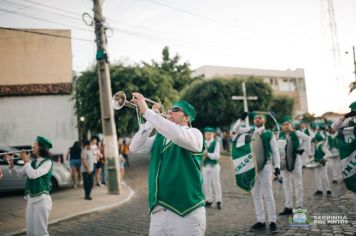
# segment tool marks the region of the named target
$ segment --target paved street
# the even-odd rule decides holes
[[[130,167],[126,176],[126,181],[129,186],[136,191],[136,195],[128,202],[111,210],[103,211],[73,218],[50,226],[49,231],[51,235],[147,235],[149,226],[149,218],[147,206],[147,172],[149,159],[140,157],[142,158],[131,158]],[[235,186],[232,169],[232,163],[229,158],[223,157],[221,161],[222,169],[221,175],[223,192],[223,209],[220,211],[214,207],[207,209],[207,230],[206,235],[261,235],[270,234],[268,230],[260,232],[250,232],[249,226],[256,222],[251,197]],[[299,229],[288,229],[288,217],[278,217],[277,224],[281,235],[355,235],[356,224],[355,220],[351,221],[348,213],[352,207],[350,198],[351,196],[345,189],[343,184],[335,184],[332,186],[333,190],[333,196],[328,198],[326,196],[318,197],[311,196],[315,190],[314,183],[314,174],[309,169],[304,172],[304,191],[305,207],[310,215],[317,213],[332,213],[342,215],[347,215],[350,223],[341,225],[312,225],[309,230]],[[278,213],[283,210],[283,192],[281,191],[276,200]]]

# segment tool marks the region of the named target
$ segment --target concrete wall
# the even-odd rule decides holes
[[[66,38],[52,37],[24,32],[15,31],[0,29],[0,52],[1,50],[0,63],[1,67],[0,74],[0,85],[42,84],[61,83],[71,83],[72,77],[72,65],[71,44],[71,40]],[[40,30],[32,29],[29,31],[33,31],[48,34],[68,37],[72,36],[70,30]]]
[[[49,95],[47,96],[34,96],[8,97],[0,98],[0,143],[12,146],[32,144],[37,136],[44,136],[48,138],[52,141],[54,147],[52,150],[53,153],[66,153],[68,149],[78,137],[78,134],[76,126],[76,120],[74,114],[74,102],[71,98],[71,95],[58,95],[54,96]]]

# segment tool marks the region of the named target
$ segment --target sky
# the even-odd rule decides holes
[[[335,60],[331,42],[330,24],[326,0],[154,0],[104,0],[102,6],[108,29],[108,54],[111,62],[138,63],[143,61],[160,60],[163,47],[168,45],[171,53],[180,55],[183,62],[188,61],[193,69],[206,65],[211,65],[282,70],[301,68],[305,70],[309,112],[320,115],[327,111],[347,112],[349,104],[356,99],[356,91],[348,95],[348,84],[355,79],[352,51],[352,46],[356,46],[356,31],[353,25],[356,21],[356,0],[334,0],[334,10],[339,51]],[[91,20],[93,5],[92,0],[0,0],[0,27],[72,29],[72,40],[73,70],[80,72],[95,64],[94,27],[89,25]],[[82,14],[87,13],[84,22]]]

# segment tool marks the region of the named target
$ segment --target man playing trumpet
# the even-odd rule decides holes
[[[206,221],[200,164],[202,160],[203,144],[203,135],[198,129],[191,127],[191,122],[195,119],[196,113],[194,107],[185,101],[177,101],[168,111],[168,115],[167,119],[163,118],[159,113],[159,105],[154,105],[152,109],[148,109],[144,96],[139,93],[133,93],[133,98],[131,101],[138,106],[140,112],[147,121],[138,131],[133,138],[129,148],[131,153],[151,153],[149,173],[149,207],[151,215],[151,219],[149,233],[151,236],[170,235],[205,235]],[[151,138],[149,136],[153,129],[157,129],[157,134]]]
[[[26,223],[27,235],[33,236],[44,235],[49,235],[47,230],[49,214],[52,208],[52,201],[50,195],[49,195],[51,183],[51,177],[53,166],[53,164],[49,150],[52,146],[51,142],[46,138],[38,136],[32,146],[34,155],[36,159],[32,161],[30,159],[30,154],[25,152],[21,152],[20,157],[25,163],[23,167],[14,167],[12,156],[7,156],[6,158],[8,162],[11,175],[27,175],[27,178],[25,186],[25,199],[27,200]]]

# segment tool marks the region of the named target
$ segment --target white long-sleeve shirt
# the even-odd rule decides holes
[[[271,150],[271,154],[274,168],[280,168],[280,155],[278,149],[278,144],[275,135],[273,135],[270,142]],[[233,130],[237,135],[242,134],[249,132],[254,128],[250,127],[241,127],[242,123],[243,123],[240,118],[235,124],[234,124],[232,132]],[[260,134],[265,130],[265,126],[260,126],[262,127],[256,127],[253,132],[256,133]]]
[[[218,160],[220,157],[220,145],[218,141],[216,139],[216,143],[215,148],[213,153],[209,153],[209,151],[207,155],[209,158],[209,159],[214,160]],[[207,148],[210,146],[210,145],[214,140],[215,139],[212,139],[208,141],[206,139],[205,144]]]
[[[312,154],[311,145],[311,137],[302,132],[298,130],[295,131],[295,132],[299,140],[300,144],[299,149],[303,149],[305,153],[309,156],[313,155]],[[289,131],[288,134],[286,131],[286,135],[289,135]]]
[[[154,127],[160,135],[161,134],[166,138],[166,142],[173,141],[171,142],[183,148],[193,152],[198,152],[202,151],[203,145],[203,135],[199,130],[195,128],[191,128],[187,126],[181,126],[174,123],[164,118],[160,115],[149,109],[143,115],[147,122],[143,125],[141,125],[139,131],[136,133],[131,141],[129,148],[130,152],[135,153],[150,153],[153,143],[155,136],[149,137]]]

